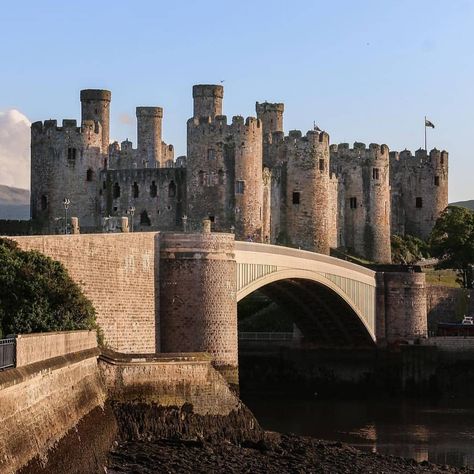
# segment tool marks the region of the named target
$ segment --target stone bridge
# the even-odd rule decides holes
[[[169,233],[147,232],[138,233],[16,237],[22,248],[38,250],[62,262],[93,303],[97,314],[97,320],[104,333],[105,341],[111,349],[125,353],[184,352],[208,352],[213,356],[215,365],[231,380],[235,380],[238,363],[238,302],[258,289],[290,312],[303,336],[303,343],[316,347],[369,347],[402,341],[407,342],[427,336],[425,274],[390,268],[372,270],[328,256],[279,246],[234,241],[234,235],[221,233]]]

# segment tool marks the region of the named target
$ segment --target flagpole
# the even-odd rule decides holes
[[[425,151],[427,151],[427,139],[426,122],[426,115],[424,118],[424,139]]]

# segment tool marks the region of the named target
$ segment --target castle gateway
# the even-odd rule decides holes
[[[386,145],[355,143],[352,149],[348,144],[330,145],[329,135],[315,127],[304,135],[299,131],[283,132],[283,103],[256,103],[256,117],[234,117],[229,121],[222,113],[223,87],[219,85],[195,85],[193,89],[194,113],[187,123],[187,155],[175,159],[173,146],[162,141],[163,108],[157,107],[136,107],[138,147],[127,141],[109,144],[109,121],[111,92],[103,90],[81,90],[82,116],[80,126],[73,120],[64,120],[59,128],[55,120],[33,123],[31,130],[31,217],[40,233],[58,233],[64,224],[63,198],[71,201],[70,214],[78,217],[82,232],[114,230],[114,223],[127,214],[135,231],[161,231],[196,230],[203,219],[210,219],[214,231],[234,233],[238,240],[281,244],[325,254],[332,248],[344,248],[357,255],[379,263],[391,262],[390,235],[409,234],[423,238],[428,236],[437,218],[448,203],[448,153],[444,151],[390,152]]]

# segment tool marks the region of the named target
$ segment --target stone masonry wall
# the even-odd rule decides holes
[[[24,250],[37,250],[63,263],[71,276],[82,288],[86,296],[90,298],[96,310],[98,323],[104,332],[105,343],[115,350],[123,352],[152,353],[158,350],[158,338],[159,328],[157,322],[159,295],[157,290],[158,280],[157,267],[159,233],[145,233],[73,235],[18,237],[14,238]]]
[[[12,474],[36,456],[46,461],[48,450],[54,447],[57,442],[85,416],[93,410],[104,405],[106,397],[106,393],[102,384],[97,366],[97,349],[92,349],[93,353],[84,352],[40,362],[29,366],[0,372],[0,420],[2,424],[0,435],[0,473]]]

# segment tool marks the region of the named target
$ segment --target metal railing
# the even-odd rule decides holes
[[[0,370],[2,370],[11,367],[15,367],[16,363],[16,338],[7,338],[5,339],[0,339]]]
[[[239,340],[246,341],[293,341],[293,332],[239,332],[238,336]]]

